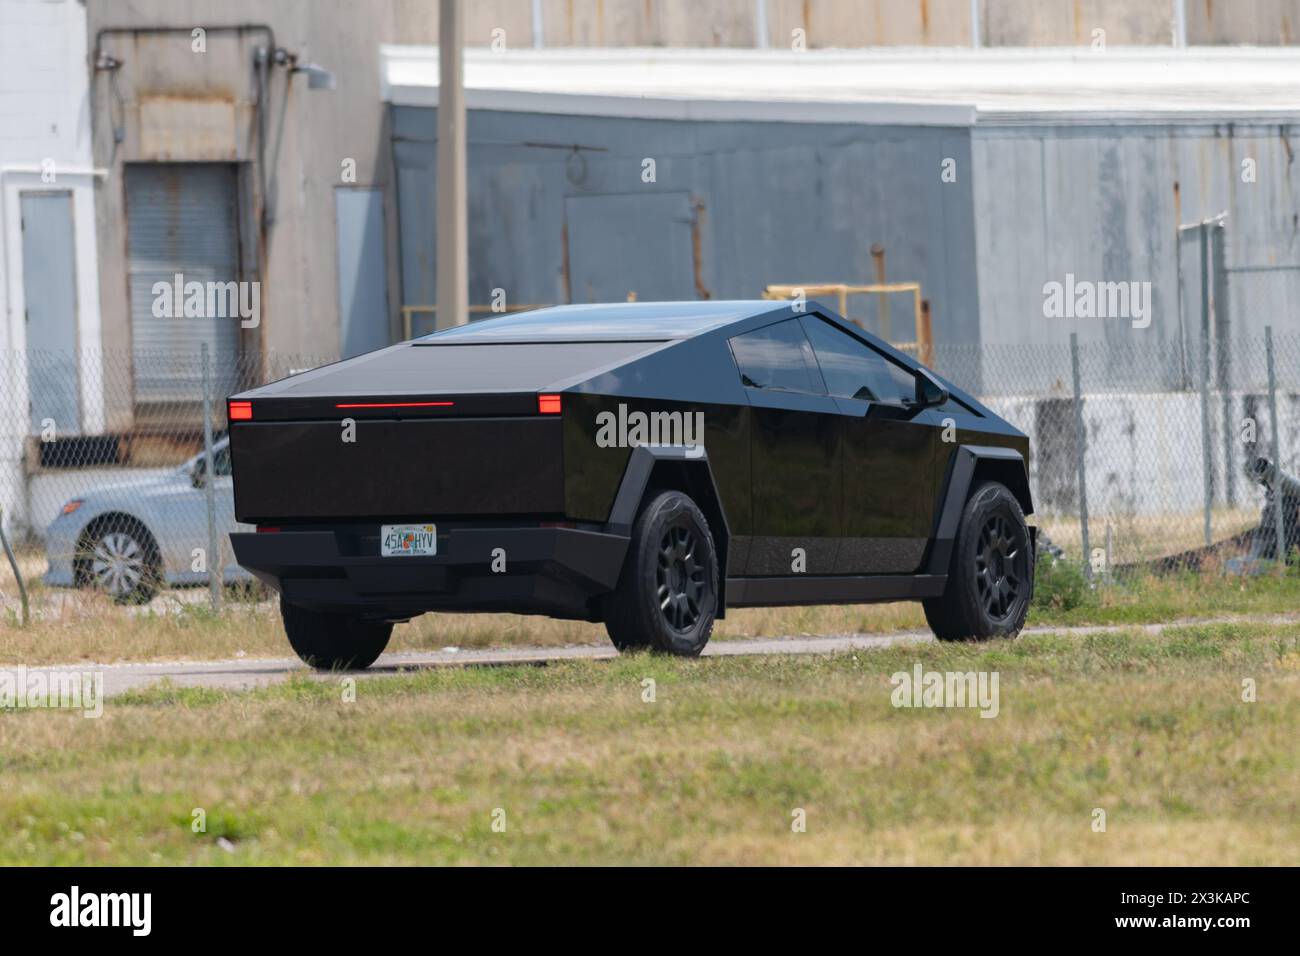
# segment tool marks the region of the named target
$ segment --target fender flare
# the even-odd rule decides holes
[[[1024,470],[1026,495],[1028,492],[1028,470],[1024,456],[1013,447],[962,445],[957,448],[950,461],[944,498],[930,547],[930,554],[923,566],[928,574],[947,575],[958,526],[978,463],[982,461],[1015,462]],[[1036,529],[1031,526],[1031,552],[1036,553]],[[1032,513],[1032,506],[1025,511]]]
[[[666,445],[637,445],[632,450],[605,526],[606,532],[630,537],[642,500],[656,466],[663,462],[677,464],[691,470],[693,480],[712,500],[695,500],[714,528],[713,535],[718,554],[719,580],[719,598],[717,619],[725,618],[728,562],[731,538],[730,528],[706,451],[702,446]]]

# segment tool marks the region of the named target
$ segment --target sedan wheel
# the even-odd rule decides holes
[[[157,594],[159,578],[158,560],[152,542],[143,530],[123,523],[117,523],[103,527],[94,533],[80,559],[83,580],[92,587],[109,595],[118,603],[145,603]]]

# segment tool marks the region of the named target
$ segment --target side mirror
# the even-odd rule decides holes
[[[191,471],[191,482],[193,487],[197,489],[203,488],[206,482],[205,461],[203,458],[199,458],[196,462]]]
[[[931,373],[923,368],[918,370],[916,378],[916,388],[915,405],[922,409],[942,406],[949,400],[950,394],[947,388]]]

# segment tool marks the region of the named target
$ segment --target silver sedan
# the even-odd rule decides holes
[[[142,603],[151,599],[163,585],[181,586],[207,583],[209,566],[220,567],[226,584],[251,580],[251,576],[235,563],[228,536],[232,530],[254,530],[235,521],[228,438],[214,444],[213,494],[219,556],[209,556],[207,497],[204,454],[199,454],[163,476],[152,475],[91,488],[66,502],[46,533],[46,548],[49,566],[44,578],[46,585],[94,587],[104,591],[121,603]]]

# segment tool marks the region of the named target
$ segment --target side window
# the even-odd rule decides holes
[[[803,320],[829,393],[834,396],[898,404],[915,400],[916,380],[914,375],[863,342],[816,316],[808,316]]]
[[[744,386],[757,388],[783,390],[825,395],[825,390],[820,381],[808,341],[797,320],[791,319],[731,339],[730,343]]]
[[[232,470],[229,445],[227,444],[214,449],[213,456],[213,463],[214,471],[217,476],[231,476]]]

